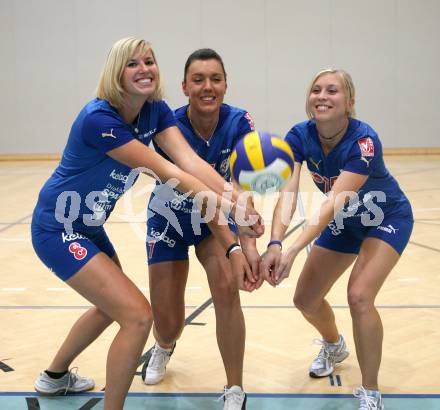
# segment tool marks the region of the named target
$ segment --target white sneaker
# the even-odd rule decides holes
[[[241,387],[235,385],[228,388],[225,385],[223,394],[221,397],[224,401],[224,406],[223,410],[245,410],[246,406],[247,396],[243,391]]]
[[[359,399],[360,403],[359,410],[384,410],[384,406],[380,392],[376,391],[368,390],[363,387],[358,388],[354,389],[353,393],[355,397]]]
[[[323,377],[327,376],[333,373],[335,364],[341,362],[346,359],[349,355],[349,349],[348,351],[344,338],[340,334],[338,343],[330,343],[326,341],[322,340],[315,340],[315,343],[322,345],[321,349],[317,357],[312,363],[310,367],[309,372],[310,377],[316,378]]]
[[[67,372],[64,376],[58,379],[51,378],[44,370],[35,381],[34,387],[36,391],[42,394],[49,395],[67,394],[72,392],[75,393],[87,391],[93,389],[95,386],[93,379],[82,377],[76,373],[77,368],[73,368]],[[76,369],[75,373],[72,371]]]
[[[166,367],[174,350],[175,344],[171,350],[163,348],[156,342],[153,348],[152,354],[147,367],[145,374],[144,383],[148,385],[153,385],[159,383],[164,378],[166,371]]]

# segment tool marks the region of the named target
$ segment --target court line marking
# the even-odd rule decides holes
[[[89,309],[93,307],[93,305],[56,305],[52,306],[48,305],[0,305],[0,310],[78,310]],[[424,305],[416,304],[403,304],[401,305],[376,305],[375,307],[379,309],[440,309],[440,304],[428,304]],[[294,305],[242,305],[242,309],[297,309]],[[349,309],[349,305],[331,305],[332,308],[337,309]],[[200,305],[194,313],[207,304],[205,308],[209,307],[208,300],[204,304]],[[197,307],[196,305],[186,305],[184,309],[193,309]],[[187,320],[191,319],[191,315],[186,319]]]
[[[50,287],[45,289],[46,291],[51,292],[62,292],[71,291],[72,293],[76,293],[72,288],[68,287]],[[9,292],[21,292],[32,289],[30,288],[17,287],[15,288],[12,287],[8,288],[0,288],[0,291]],[[198,291],[204,289],[204,287],[202,286],[188,286],[186,289],[190,291]],[[140,290],[144,292],[148,292],[150,288],[143,287],[139,287],[139,291]],[[287,285],[288,288],[291,285]]]
[[[14,222],[12,222],[5,226],[1,228],[0,229],[0,233],[5,231],[10,228],[22,223],[25,220],[32,216],[32,214],[30,214],[26,216],[21,218]],[[29,224],[31,223],[26,223]]]
[[[399,282],[415,282],[420,281],[420,278],[401,278],[396,280]]]
[[[438,220],[433,220],[429,221],[425,220],[415,220],[414,222],[418,224],[433,225],[440,225],[440,221]]]
[[[415,245],[416,246],[421,247],[425,249],[440,253],[440,249],[432,247],[422,244],[413,241],[409,241],[409,244]]]
[[[259,393],[246,393],[248,397],[259,398],[348,398],[353,399],[353,394],[333,393]],[[129,392],[126,397],[209,397],[219,397],[222,393],[203,393],[157,392]],[[382,393],[382,397],[387,398],[406,398],[423,399],[427,398],[440,399],[440,394],[423,394],[405,393],[400,394],[394,393]],[[15,396],[42,397],[41,395],[36,392],[0,392],[0,396],[8,397]],[[86,392],[84,393],[77,393],[68,396],[72,397],[104,397],[104,392]]]
[[[440,190],[439,188],[421,188],[419,189],[413,189],[411,190],[405,189],[405,193],[412,192],[421,192],[432,191],[436,191]]]
[[[20,287],[14,288],[10,287],[12,288],[2,288],[1,290],[5,292],[22,292],[27,290],[27,288],[22,288]]]
[[[393,176],[396,177],[404,175],[412,175],[420,173],[428,172],[434,170],[439,170],[440,168],[438,167],[430,167],[432,168],[428,168],[416,170],[412,170],[406,171],[399,173],[393,173]]]

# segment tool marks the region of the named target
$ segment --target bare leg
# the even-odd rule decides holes
[[[83,314],[75,323],[71,329],[67,337],[58,351],[53,360],[48,368],[48,370],[55,372],[62,372],[68,370],[73,360],[99,336],[113,321],[113,320],[104,313],[95,307],[92,307]]]
[[[138,364],[139,358],[148,336],[152,323],[151,309],[147,300],[139,290],[114,262],[104,254],[100,253],[92,258],[86,265],[67,282],[70,286],[93,304],[102,312],[121,326],[113,341],[107,355],[106,384],[104,410],[121,410]],[[80,351],[79,347],[71,347],[76,352]],[[83,324],[84,329],[91,327]],[[83,320],[90,316],[84,315]],[[84,344],[84,338],[80,343]],[[78,327],[73,331],[77,331]]]
[[[166,348],[171,348],[182,333],[184,325],[185,311],[184,295],[188,274],[189,264],[188,260],[179,261],[165,262],[154,264],[149,266],[149,275],[150,293],[154,322],[154,326],[153,330],[155,338],[161,347]]]
[[[376,238],[370,238],[364,241],[358,258],[353,268],[348,285],[348,298],[353,324],[353,331],[357,355],[362,375],[362,385],[367,389],[378,390],[378,374],[380,366],[382,353],[383,331],[382,322],[374,304],[377,294],[386,278],[397,262],[400,256],[390,245]]]
[[[48,368],[49,371],[58,372],[63,372],[68,370],[73,360],[99,336],[113,321],[113,320],[104,313],[94,306],[88,310],[76,321],[62,345]],[[123,270],[116,254],[111,259]]]
[[[334,313],[328,302],[324,299],[327,294],[335,282],[356,258],[356,254],[350,254],[337,252],[314,245],[306,261],[298,281],[294,297],[294,304],[301,312],[308,322],[312,324],[319,332],[325,341],[334,343],[338,341],[339,337],[339,333],[336,325]]]
[[[224,365],[226,373],[228,386],[237,385],[242,387],[243,383],[243,365],[245,345],[245,323],[240,301],[239,292],[236,280],[232,275],[229,262],[225,256],[223,250],[215,237],[211,235],[199,244],[196,249],[197,256],[204,267],[207,273],[216,315],[216,327],[217,341]]]

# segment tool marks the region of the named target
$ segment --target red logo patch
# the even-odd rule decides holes
[[[254,121],[251,116],[247,111],[246,114],[244,116],[247,120],[252,131],[256,130],[255,129]]]
[[[149,241],[147,242],[148,246],[148,258],[151,259],[153,255],[155,243],[155,241]]]
[[[369,137],[365,137],[358,140],[358,143],[361,151],[361,155],[369,157],[370,156],[374,156],[374,145],[372,139]]]
[[[81,260],[85,258],[87,254],[87,249],[83,247],[77,242],[74,242],[69,245],[69,250],[73,255],[76,260]]]

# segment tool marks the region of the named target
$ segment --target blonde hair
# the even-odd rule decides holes
[[[124,95],[125,91],[121,82],[123,72],[129,60],[137,53],[143,55],[150,50],[157,66],[157,61],[150,43],[141,38],[128,37],[117,41],[112,47],[108,55],[98,83],[96,94],[98,98],[107,100],[110,104],[116,108],[121,108],[124,102]],[[151,101],[163,99],[163,86],[159,73],[156,89],[152,95],[148,100]]]
[[[306,112],[309,119],[313,118],[313,115],[309,108],[309,98],[313,87],[316,81],[322,76],[326,74],[336,74],[340,78],[346,97],[346,101],[347,107],[351,105],[351,107],[347,113],[349,117],[355,118],[356,114],[354,105],[355,101],[355,89],[354,84],[350,75],[345,71],[341,69],[336,69],[328,68],[320,71],[315,75],[309,86],[307,91],[306,104]]]

